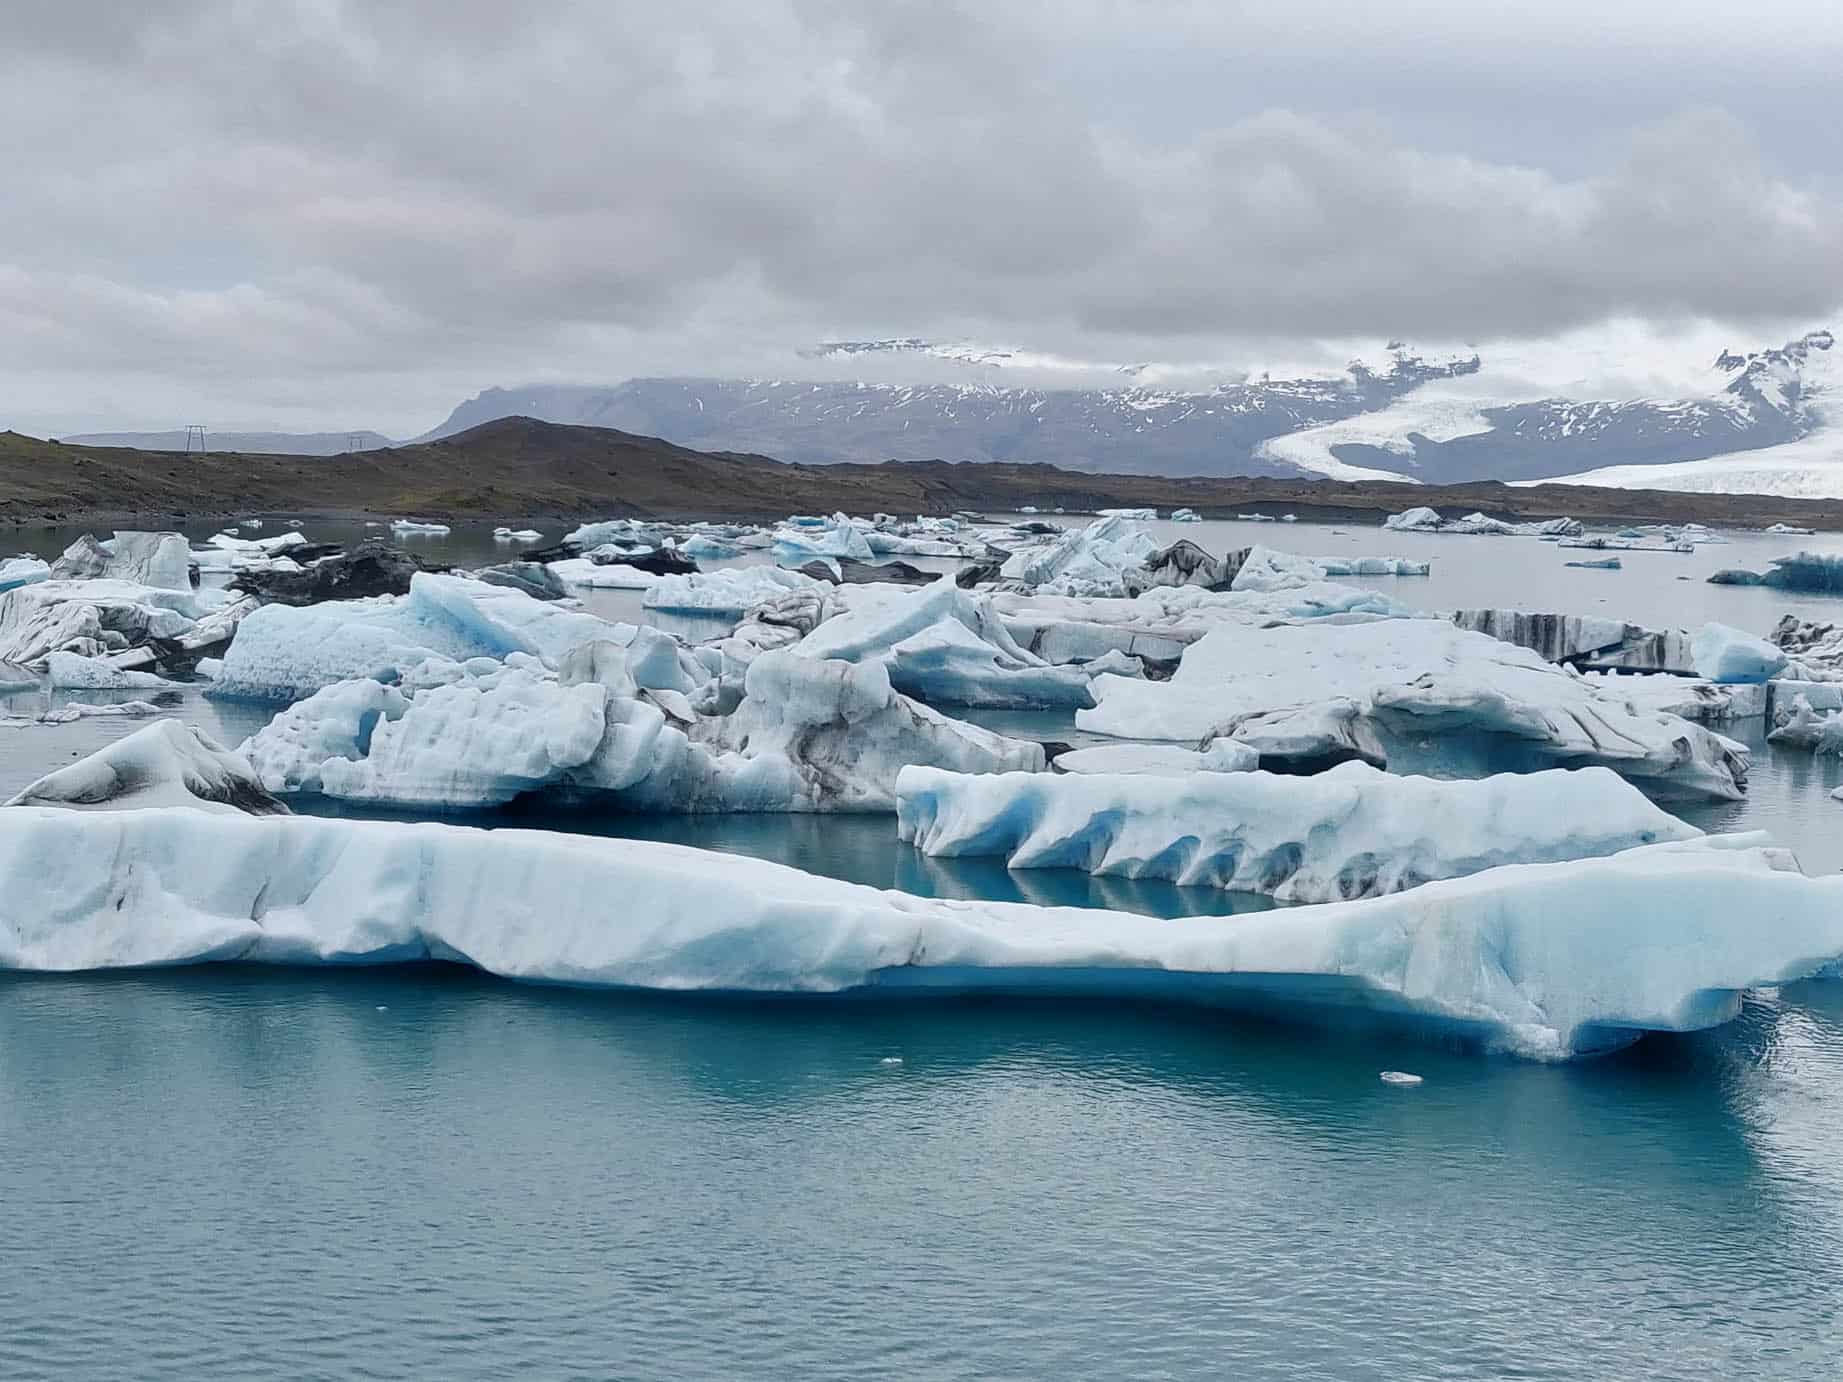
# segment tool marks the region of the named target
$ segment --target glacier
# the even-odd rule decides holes
[[[1703,833],[1668,814],[1607,768],[1557,770],[1456,781],[1394,775],[1351,761],[1312,777],[1202,771],[1174,779],[1132,775],[1005,774],[976,776],[907,767],[897,779],[898,833],[929,855],[1005,855],[1010,868],[1072,867],[1084,871],[1264,893],[1286,902],[1320,902],[1379,895],[1506,864],[1581,859],[1661,842],[1694,839]]]
[[[524,981],[661,991],[903,997],[982,992],[1159,998],[1305,1016],[1383,1015],[1436,1035],[1547,1060],[1618,1047],[1649,1031],[1693,1031],[1732,1019],[1744,989],[1830,972],[1843,950],[1843,878],[1806,878],[1776,850],[1664,844],[1595,860],[1504,867],[1390,896],[1228,918],[1197,917],[1161,922],[1115,912],[927,899],[811,876],[775,863],[657,843],[435,824],[213,814],[188,808],[82,812],[21,805],[0,810],[0,872],[10,880],[0,919],[0,968],[57,973],[205,963],[372,964],[443,960]]]
[[[1094,680],[1095,708],[1076,711],[1077,728],[1114,737],[1198,743],[1224,735],[1257,747],[1265,767],[1310,768],[1354,758],[1407,771],[1421,768],[1456,777],[1553,766],[1605,765],[1661,794],[1739,799],[1743,795],[1749,756],[1743,746],[1678,717],[1645,709],[1525,649],[1435,619],[1342,624],[1319,621],[1254,628],[1220,627],[1190,646],[1169,682],[1100,676]]]

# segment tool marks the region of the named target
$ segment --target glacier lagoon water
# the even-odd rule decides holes
[[[1405,1039],[1286,1029],[1131,1004],[955,1002],[913,1007],[652,999],[516,987],[444,967],[396,971],[208,970],[0,981],[0,1185],[9,1307],[0,1317],[0,1375],[225,1377],[254,1375],[683,1376],[1802,1377],[1834,1374],[1843,1349],[1843,984],[1811,984],[1751,998],[1738,1024],[1559,1069],[1453,1054]],[[1549,544],[1288,525],[1172,525],[1212,549],[1261,540],[1299,551],[1433,556],[1433,579],[1366,581],[1422,605],[1507,604],[1685,625],[1712,618],[1763,631],[1785,610],[1837,618],[1843,601],[1702,584],[1710,570],[1839,540],[1746,536],[1695,555],[1625,554],[1624,572],[1566,571]],[[911,891],[1122,907],[1158,915],[1263,904],[1204,891],[922,858],[896,842],[888,818],[564,819],[523,812],[505,821],[676,839]],[[1842,764],[1762,745],[1747,801],[1687,813],[1708,829],[1768,828],[1815,872],[1843,868]],[[139,722],[0,729],[0,791],[8,792]],[[269,712],[186,695],[174,711],[234,744]],[[1072,739],[1066,716],[982,716],[1008,731]],[[476,561],[491,541],[464,532],[431,555]],[[597,607],[633,618],[639,598],[606,591]],[[1380,1084],[1383,1068],[1423,1074],[1418,1089]],[[64,698],[6,697],[15,713]]]

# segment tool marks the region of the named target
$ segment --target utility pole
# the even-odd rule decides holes
[[[196,439],[198,453],[202,456],[207,454],[207,438],[205,425],[200,424],[188,425],[186,431],[185,454],[192,455],[194,439]]]

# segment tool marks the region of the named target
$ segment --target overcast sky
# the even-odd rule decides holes
[[[40,434],[122,427],[426,428],[480,387],[544,380],[611,382],[636,374],[813,372],[795,353],[823,337],[915,335],[1020,346],[1081,360],[1200,362],[1227,370],[1336,360],[1360,344],[1578,340],[1610,322],[1623,340],[1742,344],[1843,321],[1843,6],[1832,0],[1315,3],[1101,3],[1097,0],[713,0],[675,5],[600,0],[5,0],[0,28],[0,423]]]

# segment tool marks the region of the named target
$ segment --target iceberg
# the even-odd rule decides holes
[[[184,536],[174,532],[119,531],[108,541],[100,544],[87,534],[75,541],[50,568],[51,580],[105,579],[170,590],[187,591],[193,587],[191,550]]]
[[[1268,894],[1286,902],[1319,902],[1381,895],[1502,865],[1598,857],[1645,845],[1698,838],[1703,833],[1669,815],[1608,769],[1594,768],[1450,781],[1392,775],[1353,761],[1312,777],[1250,773],[1198,773],[1177,779],[1129,775],[1000,774],[977,777],[921,768],[906,768],[897,779],[898,834],[929,855],[1004,855],[1013,869],[1055,867]]]
[[[642,602],[643,607],[669,613],[738,617],[759,604],[779,598],[791,591],[824,591],[825,584],[799,572],[773,566],[732,567],[698,574],[654,578]]]
[[[1264,766],[1310,769],[1353,758],[1403,771],[1421,768],[1459,777],[1558,766],[1606,765],[1659,794],[1741,798],[1749,760],[1745,747],[1678,717],[1645,710],[1525,649],[1433,619],[1337,624],[1320,622],[1215,630],[1188,648],[1172,680],[1160,683],[1101,676],[1092,683],[1098,706],[1075,712],[1078,728],[1115,737],[1197,743],[1224,735],[1257,747]]]
[[[1118,595],[1124,593],[1124,573],[1140,568],[1159,548],[1158,542],[1134,522],[1118,516],[1098,518],[1084,528],[1067,530],[1046,545],[1018,549],[1000,567],[1001,576],[1047,592],[1074,595]]]
[[[299,607],[269,604],[248,615],[237,629],[210,694],[227,698],[279,701],[299,700],[326,686],[359,677],[394,682],[408,669],[434,657],[460,662],[473,657],[502,658],[513,652],[529,653],[554,666],[575,646],[602,638],[623,644],[633,639],[635,625],[614,623],[534,598],[517,589],[490,585],[460,577],[419,572],[412,578],[409,594]]]
[[[174,685],[169,680],[151,673],[121,669],[103,660],[55,650],[46,659],[49,686],[53,689],[115,690],[160,688]]]
[[[259,815],[287,813],[287,808],[264,790],[248,762],[219,745],[202,731],[172,719],[163,719],[122,737],[78,762],[52,772],[29,785],[7,802],[7,806],[53,806],[91,810],[155,807],[194,807],[206,811]]]
[[[1427,577],[1431,572],[1431,561],[1396,557],[1321,557],[1313,559],[1323,577],[1364,576]]]
[[[444,536],[451,533],[451,526],[442,523],[407,519],[396,519],[389,524],[390,529],[400,536]]]
[[[597,588],[631,590],[647,590],[662,577],[654,573],[622,562],[599,562],[586,557],[559,559],[548,564],[550,572],[566,585],[581,588]]]
[[[516,530],[505,527],[496,527],[492,534],[496,541],[521,542],[537,542],[542,540],[544,534],[534,529],[520,529]]]
[[[1439,531],[1443,521],[1437,510],[1427,506],[1416,506],[1405,511],[1390,515],[1383,520],[1382,527],[1392,531]]]
[[[197,622],[230,601],[225,592],[154,588],[111,578],[49,579],[0,592],[0,662],[42,667],[51,652],[64,651],[91,658],[121,653],[152,640],[176,640],[192,632]]]
[[[1697,723],[1710,724],[1765,716],[1777,690],[1786,683],[1718,684],[1683,675],[1606,672],[1587,672],[1586,681],[1642,711],[1672,714]]]
[[[19,556],[0,561],[0,593],[25,585],[49,579],[51,570],[48,564],[32,556]]]
[[[856,663],[875,660],[885,663],[895,689],[925,702],[998,708],[1080,707],[1094,704],[1089,687],[1095,675],[1134,676],[1141,670],[1136,660],[1112,651],[1080,665],[1054,665],[1017,644],[987,597],[960,589],[950,576],[909,591],[862,586],[861,603],[819,625],[795,647],[802,656]]]
[[[1786,653],[1774,644],[1723,624],[1712,622],[1704,625],[1692,641],[1692,655],[1697,675],[1711,682],[1736,684],[1765,683],[1785,669],[1788,661]]]
[[[778,561],[799,565],[814,559],[847,559],[870,563],[875,555],[864,531],[843,514],[835,514],[829,524],[821,528],[783,528],[774,534],[772,551]]]
[[[1827,972],[1843,949],[1843,879],[1803,877],[1776,850],[1667,845],[1589,861],[1501,868],[1391,896],[1240,916],[1159,922],[1115,912],[927,899],[811,876],[775,863],[658,843],[438,824],[218,815],[183,808],[93,812],[24,806],[0,810],[0,871],[10,882],[0,925],[0,968],[60,972],[204,963],[375,964],[444,960],[523,981],[672,992],[739,992],[910,998],[971,992],[1156,998],[1284,1014],[1298,1020],[1366,1013],[1434,1035],[1548,1060],[1618,1047],[1649,1031],[1696,1031],[1734,1018],[1744,989]]]
[[[1809,750],[1815,755],[1843,755],[1843,713],[1833,709],[1822,712],[1815,710],[1806,694],[1798,694],[1793,698],[1786,718],[1767,735],[1769,742]]]
[[[745,669],[742,701],[728,716],[702,716],[685,693],[685,665],[672,639],[645,629],[627,646],[601,641],[576,649],[557,672],[525,654],[456,662],[436,658],[408,671],[398,687],[360,678],[330,686],[283,712],[242,747],[267,790],[280,794],[309,793],[399,807],[479,810],[537,792],[646,812],[893,811],[895,774],[906,763],[926,763],[968,771],[1039,771],[1045,766],[1043,748],[953,721],[895,693],[881,662],[860,666],[807,659],[787,650],[761,652]]]
[[[1054,760],[1053,766],[1058,772],[1078,774],[1123,774],[1181,778],[1195,772],[1253,772],[1258,766],[1259,754],[1251,747],[1230,739],[1218,739],[1201,751],[1170,744],[1144,743],[1125,743],[1102,745],[1065,751]]]
[[[1697,671],[1688,636],[1677,630],[1657,631],[1611,619],[1500,609],[1457,610],[1451,617],[1456,626],[1534,651],[1550,662],[1576,664],[1597,669],[1693,674]]]

